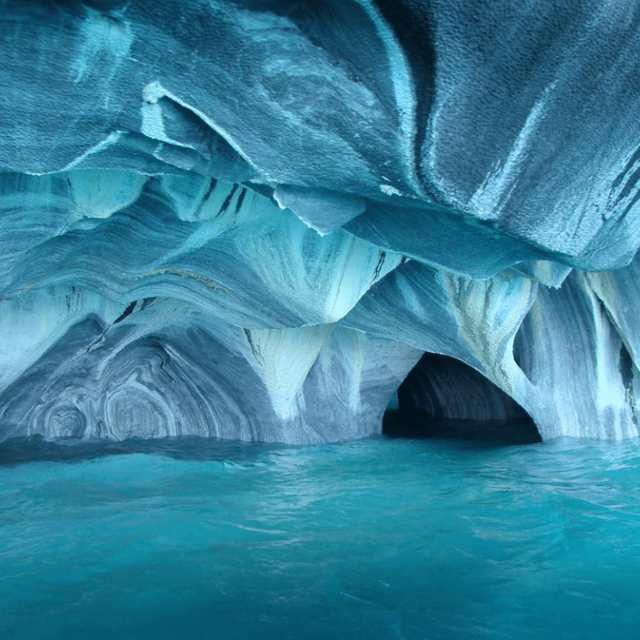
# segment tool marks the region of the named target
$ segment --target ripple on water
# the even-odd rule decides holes
[[[254,445],[187,438],[117,443],[5,443],[0,449],[0,613],[5,638],[86,638],[150,638],[201,637],[262,638],[541,638],[632,638],[637,631],[635,592],[640,565],[640,515],[639,450],[637,442],[603,443],[566,440],[500,449],[440,441],[410,441],[381,438],[317,447]]]

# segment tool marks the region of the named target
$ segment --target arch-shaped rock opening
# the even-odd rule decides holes
[[[398,408],[386,411],[383,424],[383,433],[390,436],[421,439],[432,438],[485,441],[502,446],[540,442],[541,437],[532,419],[519,404],[476,370],[456,359],[426,352],[409,374],[398,390]]]

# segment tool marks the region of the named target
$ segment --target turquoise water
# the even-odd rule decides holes
[[[574,638],[605,639],[640,638],[640,449],[638,443],[602,444],[567,440],[498,449],[460,442],[392,440],[382,437],[344,444],[314,447],[263,446],[193,440],[78,447],[35,444],[0,449],[0,637],[4,640],[74,639],[327,638]]]

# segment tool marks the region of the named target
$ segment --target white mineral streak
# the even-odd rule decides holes
[[[73,82],[78,83],[86,79],[89,70],[102,58],[108,57],[111,61],[111,69],[103,78],[105,85],[109,85],[113,80],[120,64],[129,54],[134,38],[130,24],[119,17],[105,15],[90,8],[86,8],[86,15],[81,27],[82,33],[82,42],[75,60],[71,65],[71,70],[73,74]]]
[[[557,82],[553,81],[544,91],[542,96],[533,106],[504,163],[494,168],[488,175],[472,197],[469,203],[475,214],[480,219],[486,220],[499,219],[503,205],[508,199],[530,151],[532,143],[535,139],[540,121],[544,118],[547,104],[553,97],[553,91]]]
[[[75,158],[64,167],[64,170],[71,170],[77,167],[90,157],[101,152],[118,143],[123,136],[125,132],[121,131],[112,131],[102,140],[92,147],[88,149]]]

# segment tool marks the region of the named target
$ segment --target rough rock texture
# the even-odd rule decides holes
[[[340,440],[379,432],[383,411],[424,351],[453,357],[474,368],[526,410],[544,438],[566,435],[616,439],[638,435],[640,332],[635,321],[640,310],[636,253],[640,244],[640,6],[627,2],[453,0],[164,0],[142,1],[0,0],[0,301],[0,438],[21,435],[124,438],[192,434],[298,443]],[[465,393],[458,385],[450,403],[459,406]],[[471,406],[480,386],[468,384]]]

